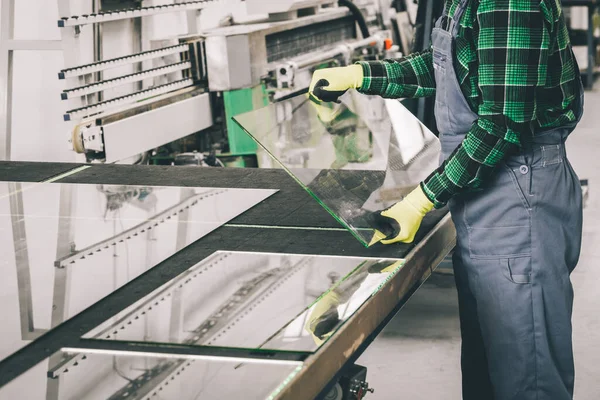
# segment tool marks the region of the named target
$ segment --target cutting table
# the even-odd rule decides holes
[[[155,370],[151,378],[128,378],[105,385],[112,395],[104,393],[93,398],[153,398],[153,389],[165,387],[165,398],[212,398],[184,394],[186,385],[180,386],[169,397],[165,383],[184,372],[174,369],[190,359],[198,360],[197,369],[206,363],[250,364],[251,368],[237,384],[244,385],[243,396],[223,390],[223,398],[254,398],[309,399],[324,395],[346,368],[350,366],[452,249],[455,243],[455,232],[446,209],[437,210],[426,217],[414,243],[365,248],[282,169],[199,168],[115,165],[89,165],[1,162],[0,167],[0,182],[21,182],[18,186],[5,184],[12,191],[3,195],[13,199],[16,187],[22,192],[28,206],[27,194],[44,188],[90,186],[107,188],[129,186],[166,188],[153,193],[160,197],[170,188],[202,188],[208,191],[215,188],[235,190],[248,189],[266,191],[252,206],[245,205],[237,216],[229,216],[195,238],[188,235],[188,241],[138,274],[123,280],[120,287],[97,295],[98,301],[76,310],[51,324],[51,328],[31,337],[6,353],[0,364],[0,398],[7,398],[19,387],[42,385],[47,397],[35,396],[27,398],[72,398],[71,383],[59,380],[65,373],[84,366],[86,360],[111,356],[110,360],[98,361],[92,372],[107,369],[123,372],[125,363],[117,357],[134,356],[179,360],[180,364],[155,364],[153,371],[146,363],[144,376]],[[376,289],[357,304],[326,341],[315,346],[308,335],[297,348],[289,347],[220,344],[210,345],[206,342],[173,341],[173,335],[164,334],[169,340],[146,340],[134,336],[119,340],[102,340],[88,334],[117,321],[119,317],[153,302],[154,297],[169,281],[176,282],[204,261],[224,252],[228,254],[266,254],[273,260],[282,255],[297,257],[327,256],[334,260],[400,260],[400,266],[384,277],[379,276]],[[219,382],[219,374],[196,369],[190,384],[202,386],[202,382]],[[46,245],[33,235],[24,238],[30,255]],[[17,281],[20,309],[8,310],[23,317],[23,279]],[[53,298],[36,299],[57,308],[57,290],[68,290],[55,284]],[[122,238],[137,229],[147,230],[148,221],[142,221],[120,233]],[[273,376],[274,387],[260,387],[257,377]],[[100,252],[102,246],[109,247],[109,242],[97,241],[87,248]],[[280,303],[294,297],[294,292],[288,288]],[[315,266],[336,263],[325,258],[317,260]],[[17,219],[12,215],[13,237],[16,247],[15,226]],[[253,318],[250,314],[246,327],[252,327]],[[76,291],[75,281],[71,281],[70,292]],[[224,200],[223,209],[233,207]],[[129,365],[128,372],[139,370]],[[266,308],[278,306],[274,301]],[[177,204],[166,209],[178,209]],[[6,262],[2,268],[12,268]],[[60,269],[60,261],[53,266]]]

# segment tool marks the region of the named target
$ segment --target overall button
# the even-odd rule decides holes
[[[529,169],[528,166],[524,165],[521,165],[519,169],[520,173],[524,175],[528,173]]]

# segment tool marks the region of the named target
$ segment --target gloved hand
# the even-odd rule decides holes
[[[412,242],[419,228],[423,218],[426,214],[434,208],[434,204],[429,200],[419,185],[401,201],[388,209],[375,213],[371,217],[371,221],[375,229],[375,233],[369,245],[376,244],[379,240],[383,244],[390,244],[399,242],[408,243]]]
[[[362,85],[363,77],[363,70],[361,65],[351,65],[351,66],[332,68],[319,69],[314,72],[309,88],[309,97],[314,100],[315,97],[319,100],[327,102],[339,102],[338,98],[344,94],[349,89],[357,89]]]
[[[390,273],[396,270],[396,269],[404,264],[404,260],[400,260],[393,263],[389,263],[389,261],[385,262],[383,261],[379,261],[368,267],[368,274]]]
[[[340,321],[339,315],[337,309],[340,303],[339,297],[333,290],[321,297],[314,307],[305,325],[305,329],[311,334],[315,343],[320,346],[326,339],[330,337]]]

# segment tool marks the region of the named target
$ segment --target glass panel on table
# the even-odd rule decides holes
[[[439,162],[440,146],[438,139],[412,114],[399,101],[361,95],[354,91],[350,91],[341,98],[341,104],[329,103],[316,104],[303,95],[234,117],[238,124],[261,145],[266,152],[259,153],[259,166],[264,167],[284,167],[324,207],[362,243],[368,246],[373,234],[369,217],[376,211],[389,207],[398,201],[437,167]]]
[[[89,353],[84,350],[62,351],[58,352],[15,379],[0,389],[0,399],[68,400],[145,399],[193,400],[212,399],[234,400],[241,399],[267,399],[274,392],[281,389],[301,369],[302,363],[287,361],[265,361],[181,356],[177,355],[129,353],[113,353],[106,351]]]
[[[35,184],[28,186],[18,183],[0,183],[0,234],[3,239],[0,245],[0,271],[3,277],[0,286],[3,302],[0,315],[5,327],[0,335],[0,360],[46,331],[73,316],[185,247],[273,194],[273,190],[162,187],[65,184]]]
[[[380,286],[386,279],[403,265],[402,260],[236,252],[217,252],[85,335],[84,338],[133,342],[174,343],[195,346],[210,346],[287,351],[314,351],[344,323]]]

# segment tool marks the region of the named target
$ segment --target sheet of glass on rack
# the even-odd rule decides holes
[[[307,352],[315,351],[345,323],[403,264],[402,260],[284,254],[229,252],[219,251],[207,258],[86,334],[83,338],[129,342],[174,343],[195,346],[212,346],[233,348]]]
[[[0,182],[0,252],[3,256],[0,262],[0,269],[3,277],[0,286],[4,306],[0,309],[0,319],[5,323],[0,338],[0,359],[20,348],[46,331],[78,313],[180,250],[273,194],[274,190],[205,188],[156,187],[72,184],[36,184],[32,186]]]
[[[0,389],[0,399],[65,400],[144,399],[211,400],[266,399],[273,398],[302,367],[301,362],[246,360],[162,354],[133,353],[64,349],[51,356]]]
[[[440,155],[440,141],[408,110],[399,101],[361,95],[354,91],[348,91],[341,99],[341,104],[327,103],[316,104],[304,94],[257,110],[236,116],[235,121],[264,149],[258,153],[259,167],[282,167],[364,245],[368,246],[373,233],[369,219],[373,212],[389,207],[401,199],[438,166]]]

